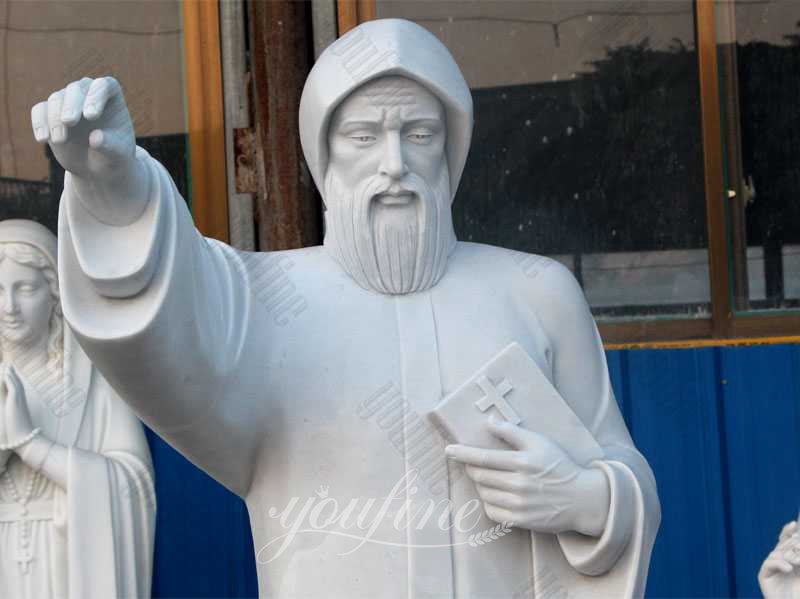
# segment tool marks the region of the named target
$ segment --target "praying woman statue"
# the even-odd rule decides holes
[[[0,597],[19,599],[100,599],[149,596],[155,521],[154,471],[142,425],[79,348],[62,317],[58,279],[55,236],[41,224],[25,220],[0,221],[0,508]]]

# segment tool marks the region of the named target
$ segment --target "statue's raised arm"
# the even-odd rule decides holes
[[[231,380],[235,380],[243,345],[246,318],[247,270],[237,267],[232,249],[204,239],[194,228],[189,211],[163,167],[135,144],[134,128],[118,81],[110,77],[75,81],[32,108],[32,125],[37,142],[49,144],[57,160],[67,170],[59,217],[59,261],[64,312],[86,352],[140,417],[193,461],[240,495],[249,485],[258,416],[246,407],[247,392],[231,392]]]

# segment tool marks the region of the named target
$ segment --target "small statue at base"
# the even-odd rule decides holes
[[[785,525],[780,534],[778,543],[773,551],[768,555],[759,572],[758,578],[760,587],[765,599],[800,599],[800,532],[798,528],[798,521],[792,521]]]

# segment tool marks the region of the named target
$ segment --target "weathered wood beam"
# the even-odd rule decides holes
[[[310,68],[312,48],[308,3],[277,0],[268,2],[248,2],[250,33],[250,50],[255,128],[254,140],[258,185],[256,208],[258,246],[260,250],[292,249],[321,243],[321,205],[302,157],[298,128],[298,110],[303,84]]]

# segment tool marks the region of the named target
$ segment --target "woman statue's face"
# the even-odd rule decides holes
[[[20,264],[7,257],[0,260],[0,336],[7,342],[26,345],[34,343],[47,336],[53,302],[48,283],[42,272],[36,268]]]

